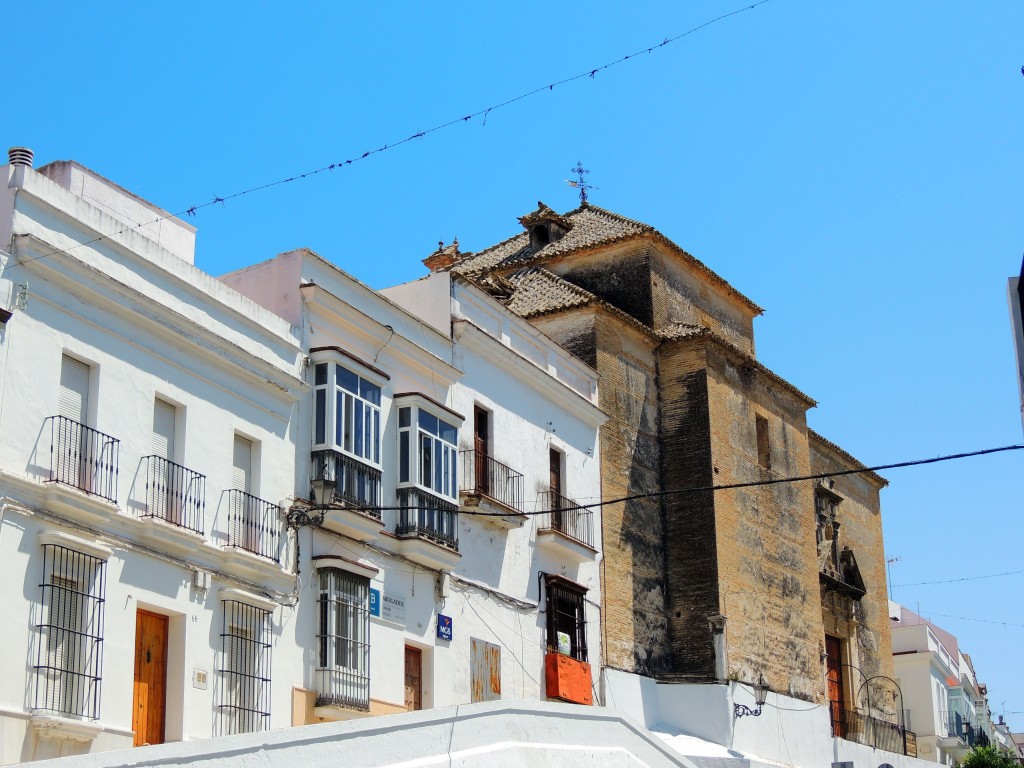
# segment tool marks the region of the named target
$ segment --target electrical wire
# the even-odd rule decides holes
[[[396,142],[382,145],[347,159],[330,163],[315,169],[259,185],[223,196],[216,195],[207,202],[195,204],[176,213],[169,213],[149,221],[121,229],[63,249],[59,249],[17,262],[21,265],[59,254],[65,254],[74,249],[90,245],[126,233],[154,225],[171,218],[194,217],[200,210],[238,198],[285,184],[302,180],[327,172],[342,168],[459,124],[466,123],[478,117],[483,117],[483,126],[490,113],[536,95],[584,78],[594,79],[597,74],[643,54],[649,54],[729,17],[752,10],[771,0],[760,0],[752,4],[720,15],[671,38],[664,38],[661,42],[623,56],[618,59],[520,94],[516,96],[418,132]]]
[[[568,508],[531,511],[519,511],[512,513],[472,511],[459,510],[458,514],[485,517],[526,517],[549,514],[556,512],[568,513],[577,510],[586,510],[636,500],[656,498],[693,493],[701,493],[825,479],[835,477],[877,472],[883,470],[931,464],[1009,451],[1024,450],[1024,443],[928,458],[904,461],[859,468],[746,482],[647,492],[585,504],[575,504]],[[345,508],[361,511],[398,511],[410,508],[407,506],[350,506]],[[433,508],[426,506],[419,506],[415,508],[430,511],[443,511],[448,508]]]
[[[962,577],[958,578],[934,581],[926,581],[894,585],[893,588],[928,585],[936,585],[994,578],[1020,574],[1024,573],[1024,569],[1020,569],[1011,571],[986,575]]]

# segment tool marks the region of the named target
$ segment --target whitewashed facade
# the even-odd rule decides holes
[[[0,336],[0,564],[5,584],[0,609],[6,625],[0,658],[0,764],[131,747],[136,730],[143,741],[187,740],[290,724],[291,689],[286,680],[301,675],[301,657],[280,648],[295,599],[283,517],[294,488],[294,440],[291,421],[295,406],[305,396],[299,340],[286,322],[197,269],[193,263],[194,229],[74,162],[59,162],[34,170],[27,150],[13,150],[11,163],[0,171],[0,296],[5,321]]]
[[[601,496],[597,432],[605,417],[597,405],[596,374],[473,285],[437,280],[375,292],[311,251],[298,250],[221,278],[224,282],[273,310],[299,329],[309,358],[305,378],[312,391],[299,416],[298,495],[311,495],[311,480],[327,476],[336,481],[335,502],[321,524],[300,528],[300,609],[291,628],[295,644],[307,650],[302,681],[295,691],[295,725],[506,698],[545,699],[545,672],[548,655],[588,662],[588,699],[600,670],[599,509],[577,509],[571,502],[594,503]],[[562,598],[561,627],[548,626],[553,594]],[[553,485],[563,498],[557,516],[535,514],[549,509]]]

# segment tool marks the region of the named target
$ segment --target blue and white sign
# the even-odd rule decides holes
[[[381,597],[379,589],[370,588],[370,615],[376,617],[380,617],[381,613],[380,607],[381,603],[380,597]]]
[[[451,617],[446,615],[438,614],[437,623],[437,638],[451,641],[453,637],[453,621]]]

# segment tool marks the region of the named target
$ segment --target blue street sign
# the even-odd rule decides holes
[[[453,637],[453,622],[451,617],[446,615],[438,614],[437,627],[437,636],[438,638],[450,641]]]

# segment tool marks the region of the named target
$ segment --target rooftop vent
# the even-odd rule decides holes
[[[24,147],[12,147],[8,149],[9,164],[32,167],[34,154],[31,149]]]

